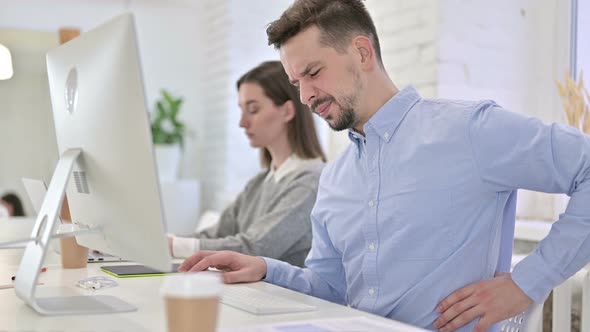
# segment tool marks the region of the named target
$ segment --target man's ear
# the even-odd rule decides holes
[[[358,36],[354,38],[353,43],[355,49],[359,57],[360,63],[361,68],[367,71],[372,70],[374,66],[376,61],[374,49],[371,41],[369,37],[363,36]]]
[[[285,123],[287,123],[291,121],[295,116],[295,106],[293,101],[292,100],[288,100],[281,106],[283,113],[283,119]]]

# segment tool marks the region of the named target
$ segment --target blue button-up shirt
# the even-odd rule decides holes
[[[546,125],[535,119],[504,110],[491,101],[473,102],[423,99],[410,87],[394,95],[364,126],[365,136],[353,131],[348,132],[352,143],[339,158],[326,167],[321,177],[317,200],[311,216],[313,239],[305,270],[267,258],[267,281],[315,296],[425,328],[433,328],[432,324],[439,314],[435,312],[436,305],[452,292],[473,282],[493,277],[498,272],[509,271],[517,188],[572,195],[569,206],[538,249],[515,268],[512,279],[526,294],[537,302],[542,301],[552,288],[586,264],[590,256],[590,156],[590,138],[569,127],[554,124]],[[460,330],[471,332],[474,322]]]

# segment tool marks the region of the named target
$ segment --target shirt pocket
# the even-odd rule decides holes
[[[387,224],[385,238],[390,242],[392,251],[387,253],[397,260],[438,260],[449,256],[455,247],[457,233],[451,213],[452,205],[451,192],[446,190],[435,190],[433,191],[416,191],[399,194],[390,197],[392,209],[392,216],[384,222]]]

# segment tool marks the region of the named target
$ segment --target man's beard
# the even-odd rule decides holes
[[[340,131],[352,128],[358,121],[357,117],[351,102],[347,100],[343,105],[337,104],[341,110],[340,116],[334,123],[328,122],[328,124],[332,130],[336,131]],[[351,98],[346,96],[346,100]]]
[[[326,118],[326,121],[332,130],[336,131],[340,131],[354,127],[358,121],[357,115],[354,111],[354,96],[348,96],[344,97],[343,103],[338,103],[334,97],[330,96],[316,100],[311,107],[312,111],[317,114],[319,114],[317,111],[317,107],[322,104],[326,102],[330,102],[341,110],[339,118],[333,123],[328,120],[334,116],[330,115]]]
[[[339,118],[337,118],[333,124],[329,121],[331,117],[329,114],[326,120],[333,131],[340,131],[356,127],[360,121],[355,111],[358,107],[360,96],[363,90],[363,86],[359,72],[356,68],[351,65],[347,67],[347,71],[354,77],[354,91],[349,95],[342,97],[342,102],[337,102],[333,96],[322,98],[313,103],[312,109],[315,113],[317,106],[325,102],[329,101],[338,106],[341,110]]]

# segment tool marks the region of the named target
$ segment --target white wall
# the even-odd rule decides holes
[[[160,88],[168,88],[172,93],[186,97],[181,116],[194,133],[187,141],[181,173],[182,177],[202,179],[202,208],[222,209],[244,186],[247,180],[260,171],[257,150],[251,148],[242,130],[238,127],[239,115],[235,82],[243,73],[265,60],[278,59],[278,53],[266,44],[265,25],[276,18],[292,2],[288,0],[273,1],[263,0],[242,1],[237,0],[169,1],[144,0],[76,1],[61,0],[49,2],[41,0],[27,0],[19,2],[0,0],[0,28],[55,32],[61,27],[76,27],[83,31],[93,28],[119,13],[129,11],[135,13],[140,53],[143,67],[146,93],[150,108],[158,97]],[[44,175],[26,174],[17,166],[8,171],[6,164],[0,166],[0,173],[11,181],[0,181],[0,187],[21,187],[17,180],[24,175],[48,179],[56,160],[55,158],[43,162]],[[37,134],[38,141],[47,142],[47,146],[37,145],[38,150],[55,150],[54,136],[52,127],[50,132]],[[46,78],[39,78],[36,94],[47,95]],[[21,148],[18,143],[7,147],[7,154],[13,154]],[[45,110],[37,110],[45,115],[50,114],[50,106],[47,97]],[[327,141],[327,127],[321,130],[321,137]],[[38,71],[45,76],[41,59]],[[34,93],[29,90],[20,90],[21,94]],[[38,52],[39,57],[47,50],[43,49]],[[31,108],[31,104],[22,106]]]
[[[577,31],[577,71],[584,70],[586,79],[586,82],[590,81],[588,78],[590,78],[590,42],[588,42],[590,39],[590,1],[586,0],[577,0],[578,4]],[[589,88],[589,83],[585,85]]]
[[[256,0],[245,1],[237,0],[206,0],[198,2],[196,20],[204,33],[203,44],[204,48],[201,57],[197,58],[197,66],[202,69],[198,82],[198,90],[203,102],[199,115],[200,128],[198,151],[190,161],[193,168],[186,171],[187,175],[196,176],[201,178],[204,209],[221,209],[234,198],[237,193],[242,190],[249,179],[261,170],[258,157],[258,150],[250,147],[247,139],[239,125],[240,110],[237,105],[237,93],[235,83],[240,76],[263,61],[270,60],[278,60],[278,53],[271,47],[267,45],[265,26],[277,17],[291,2],[287,0],[276,1]]]
[[[148,105],[152,106],[161,88],[167,88],[172,92],[184,96],[186,100],[182,116],[187,120],[189,126],[195,127],[199,124],[197,114],[202,106],[196,86],[200,75],[195,59],[203,54],[202,31],[198,26],[196,8],[185,4],[155,1],[94,1],[88,0],[74,1],[60,0],[51,2],[39,0],[12,1],[0,0],[0,38],[9,40],[8,30],[18,33],[18,37],[5,43],[14,50],[15,74],[13,79],[0,82],[0,96],[2,103],[0,110],[0,147],[2,154],[0,165],[0,190],[15,189],[24,197],[24,190],[19,182],[22,176],[42,178],[48,181],[57,160],[57,154],[48,93],[44,53],[58,44],[58,28],[70,27],[88,30],[123,12],[134,12],[136,19],[140,56],[142,61]],[[197,140],[188,138],[187,145],[188,162],[184,166],[185,172],[192,167],[190,163]]]
[[[66,0],[45,1],[41,0],[24,0],[18,1],[0,0],[0,29],[17,29],[50,32],[55,32],[62,27],[80,28],[82,32],[91,29],[124,12],[131,12],[135,14],[140,52],[144,74],[146,94],[150,105],[157,99],[160,89],[164,87],[184,95],[193,96],[194,77],[197,73],[194,58],[201,55],[203,45],[199,42],[204,32],[199,28],[196,20],[197,10],[194,6],[177,2],[169,2],[153,0],[105,0],[101,1],[87,0],[70,1]],[[198,102],[192,98],[187,98],[186,109],[194,108]]]
[[[0,196],[5,190],[16,191],[22,198],[24,193],[21,187],[20,178],[24,176],[36,178],[50,178],[51,171],[57,160],[57,148],[55,140],[47,139],[49,137],[55,137],[51,112],[51,104],[47,84],[47,77],[45,67],[45,52],[58,45],[58,37],[57,33],[14,30],[0,30],[0,42],[12,51],[14,75],[10,80],[0,81]],[[25,201],[25,210],[32,212],[27,201]]]

